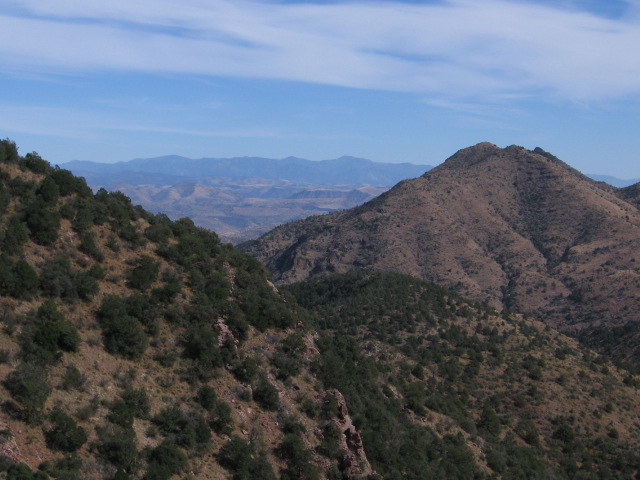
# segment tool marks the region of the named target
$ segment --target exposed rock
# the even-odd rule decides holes
[[[218,341],[218,346],[223,346],[227,340],[227,339],[231,339],[235,345],[237,345],[237,341],[234,336],[233,333],[226,323],[222,317],[218,317],[216,321],[215,325],[219,332]]]
[[[349,415],[345,398],[336,388],[328,393],[337,399],[339,411],[339,416],[335,421],[342,434],[339,440],[340,448],[348,452],[343,458],[342,463],[343,472],[347,479],[357,479],[374,473],[370,464],[367,458],[361,436],[354,425]]]

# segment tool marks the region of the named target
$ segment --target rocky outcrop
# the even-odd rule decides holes
[[[373,473],[372,468],[367,458],[364,448],[361,435],[353,424],[352,420],[348,413],[346,401],[343,395],[336,388],[328,393],[336,398],[338,403],[339,413],[338,417],[335,421],[342,434],[339,441],[341,449],[347,452],[343,458],[342,463],[343,472],[347,479],[357,479],[365,477]]]

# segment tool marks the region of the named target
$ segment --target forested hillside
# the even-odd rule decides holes
[[[402,275],[361,273],[317,279],[279,291],[269,280],[263,265],[185,219],[174,221],[132,205],[127,196],[102,190],[94,194],[82,179],[49,164],[34,152],[21,156],[12,141],[0,141],[0,478],[11,480],[54,479],[233,479],[330,480],[351,479],[632,478],[639,470],[638,378],[616,369],[608,361],[540,322],[466,301],[444,288]]]
[[[0,340],[0,391],[3,401],[0,416],[0,470],[8,479],[51,478],[67,479],[188,478],[316,478],[326,470],[338,469],[338,462],[312,453],[319,440],[311,431],[331,416],[318,420],[300,414],[300,398],[320,408],[328,396],[307,372],[292,388],[291,377],[302,371],[308,346],[314,344],[305,329],[306,315],[270,284],[260,263],[220,242],[215,234],[196,227],[188,218],[173,222],[163,215],[152,215],[132,205],[123,194],[100,191],[94,195],[84,182],[66,170],[53,168],[35,153],[19,156],[15,144],[5,139],[0,149],[0,290],[2,310]]]
[[[320,275],[358,270],[396,271],[431,281],[455,290],[463,296],[502,309],[532,313],[555,327],[572,334],[582,332],[594,347],[610,352],[620,361],[640,367],[640,334],[636,313],[640,307],[640,271],[637,254],[640,249],[640,213],[637,200],[638,187],[618,189],[590,179],[539,147],[531,151],[517,146],[502,148],[486,142],[461,150],[422,177],[404,181],[375,199],[350,210],[312,217],[281,226],[241,248],[266,263],[277,283],[289,283]]]
[[[502,314],[485,305],[467,302],[454,293],[436,285],[407,276],[390,273],[357,272],[317,278],[287,287],[302,305],[318,316],[320,357],[316,369],[325,386],[340,389],[349,404],[372,466],[387,479],[461,478],[556,479],[636,478],[640,465],[637,442],[640,437],[638,378],[611,366],[610,362],[542,323],[522,315]]]

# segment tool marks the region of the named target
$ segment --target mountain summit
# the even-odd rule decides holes
[[[370,269],[402,272],[451,287],[467,297],[501,307],[544,314],[554,325],[570,330],[631,320],[640,303],[640,281],[636,255],[640,246],[640,214],[629,190],[620,190],[592,180],[542,149],[529,150],[516,146],[501,148],[489,143],[482,143],[459,151],[442,164],[418,178],[404,181],[378,198],[351,210],[313,217],[277,228],[245,248],[266,264],[278,282],[289,283],[328,273]]]

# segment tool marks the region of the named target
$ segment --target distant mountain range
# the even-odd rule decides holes
[[[222,159],[206,158],[196,160],[177,156],[165,156],[156,158],[140,159],[112,164],[78,161],[66,163],[63,167],[84,178],[95,189],[102,187],[111,191],[119,190],[129,196],[135,204],[139,204],[155,213],[163,212],[173,219],[188,216],[199,225],[215,231],[229,241],[238,242],[254,238],[285,222],[355,206],[373,198],[403,179],[416,177],[431,169],[430,165],[415,165],[407,163],[387,164],[351,157],[320,161],[312,161],[291,157],[280,160],[252,157]]]
[[[628,187],[637,183],[640,182],[640,178],[630,179],[622,179],[608,175],[588,174],[586,175],[597,181],[601,181],[613,186],[620,188]]]
[[[110,164],[82,161],[72,161],[61,166],[77,174],[84,176],[89,184],[105,184],[109,185],[121,183],[148,184],[157,186],[185,182],[196,182],[217,186],[221,185],[220,178],[237,179],[264,179],[314,185],[333,186],[359,186],[368,185],[380,187],[388,187],[404,179],[419,176],[433,167],[426,165],[418,165],[407,163],[379,163],[364,159],[346,156],[330,160],[314,161],[293,157],[274,159],[257,157],[213,158],[192,159],[179,156],[163,156],[154,158],[138,159]]]
[[[623,325],[636,321],[640,305],[640,191],[637,185],[621,189],[592,180],[541,149],[530,151],[516,145],[504,149],[484,143],[460,151],[442,164],[420,177],[402,182],[377,198],[353,209],[285,224],[243,248],[266,264],[277,282],[290,283],[321,275],[359,270],[393,271],[405,273],[453,288],[466,297],[498,307],[541,314],[555,326],[570,332],[601,326]],[[639,331],[633,335],[628,330],[625,339],[633,344],[629,355],[640,360]]]

